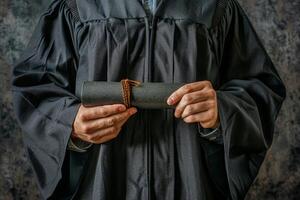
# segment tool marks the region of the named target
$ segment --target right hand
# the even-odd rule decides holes
[[[108,141],[113,139],[117,137],[123,125],[129,118],[131,116],[137,112],[137,109],[133,107],[126,109],[125,105],[121,104],[115,104],[111,105],[100,106],[90,107],[84,107],[82,104],[79,109],[73,124],[72,138],[78,138],[84,141],[96,144],[100,144]]]

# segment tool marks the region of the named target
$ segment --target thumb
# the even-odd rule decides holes
[[[138,110],[134,107],[132,107],[128,109],[128,111],[130,114],[131,115],[135,114],[137,111]]]

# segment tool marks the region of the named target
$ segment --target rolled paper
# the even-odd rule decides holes
[[[174,108],[175,106],[171,106],[167,104],[167,100],[170,95],[179,88],[185,84],[183,83],[170,83],[150,82],[145,83],[141,83],[137,86],[131,87],[131,106],[146,109]],[[114,82],[92,81],[85,81],[82,86],[81,93],[81,101],[84,106],[96,106],[116,104],[123,104],[122,87],[121,82]]]

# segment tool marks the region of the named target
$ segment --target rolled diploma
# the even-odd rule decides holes
[[[174,108],[174,106],[168,106],[167,101],[168,97],[177,89],[184,85],[184,83],[170,83],[148,82],[146,83],[141,83],[140,85],[131,87],[131,106],[147,109]],[[82,86],[81,93],[81,101],[84,106],[94,106],[109,105],[114,104],[123,103],[122,87],[120,82],[115,82],[93,81],[85,81]]]

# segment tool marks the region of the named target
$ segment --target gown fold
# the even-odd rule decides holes
[[[12,81],[13,101],[16,117],[23,131],[23,138],[43,199],[87,199],[91,200],[112,199],[173,199],[184,200],[243,199],[256,176],[269,148],[272,143],[275,121],[286,94],[285,87],[268,55],[244,11],[236,0],[192,0],[188,4],[183,0],[160,0],[150,22],[140,0],[111,0],[54,0],[41,17],[26,48],[12,70]],[[207,80],[211,81],[217,93],[222,142],[209,141],[200,136],[197,124],[187,124],[183,120],[175,118],[172,109],[141,109],[125,123],[118,137],[109,142],[93,146],[83,153],[71,151],[67,148],[74,120],[80,105],[80,94],[81,86],[84,81],[119,81],[125,78],[147,82],[185,83]]]

